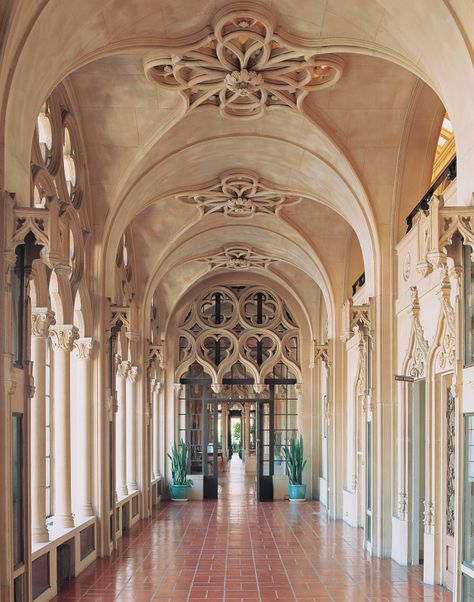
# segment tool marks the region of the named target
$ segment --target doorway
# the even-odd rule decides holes
[[[411,412],[411,529],[411,564],[415,565],[423,564],[424,554],[424,523],[425,479],[425,380],[421,379],[413,382],[413,392]]]

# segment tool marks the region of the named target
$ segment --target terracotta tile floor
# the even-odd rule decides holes
[[[317,502],[309,502],[299,505],[286,502],[256,503],[254,481],[242,473],[242,464],[237,457],[230,463],[230,472],[220,479],[218,501],[178,503],[167,502],[157,505],[152,519],[140,522],[120,540],[117,552],[110,558],[100,559],[62,590],[55,600],[124,601],[162,601],[175,602],[199,600],[222,601],[265,601],[275,600],[294,601],[365,601],[452,600],[451,594],[441,587],[422,586],[420,568],[404,568],[387,559],[371,559],[363,552],[361,532],[342,523],[329,521]]]

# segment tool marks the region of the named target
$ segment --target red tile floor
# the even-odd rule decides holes
[[[388,559],[371,559],[363,552],[361,532],[339,521],[328,521],[324,509],[316,502],[293,504],[286,502],[256,503],[254,481],[243,473],[241,460],[234,456],[225,475],[220,475],[219,500],[213,501],[180,503],[166,502],[156,506],[152,519],[139,522],[120,540],[118,550],[112,557],[98,560],[62,590],[55,601],[87,600],[99,602],[112,600],[136,602],[155,601],[177,602],[199,600],[222,601],[265,601],[269,600],[300,601],[371,601],[452,600],[452,595],[443,588],[422,585],[420,568],[404,568]]]

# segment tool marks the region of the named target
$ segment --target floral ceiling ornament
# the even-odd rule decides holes
[[[278,213],[282,207],[295,204],[301,201],[303,197],[280,189],[275,185],[260,178],[254,172],[230,172],[222,175],[219,181],[185,193],[178,194],[177,199],[189,204],[197,205],[203,214],[220,213],[230,217],[241,218],[247,218],[257,214],[266,214],[273,215]]]
[[[198,259],[198,261],[204,262],[208,264],[210,269],[225,268],[233,270],[246,270],[252,268],[267,268],[273,262],[277,260],[253,251],[252,249],[244,247],[228,247],[223,250],[213,255]]]
[[[262,116],[268,108],[283,107],[298,111],[305,96],[310,92],[334,85],[342,76],[343,62],[338,56],[318,54],[317,46],[284,33],[281,29],[277,28],[273,17],[266,8],[249,2],[241,2],[219,12],[201,38],[191,37],[188,44],[165,46],[144,58],[144,67],[147,78],[161,86],[174,88],[180,92],[185,99],[188,111],[207,106],[216,107],[222,115],[235,118],[253,119]]]

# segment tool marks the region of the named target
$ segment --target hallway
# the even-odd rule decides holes
[[[361,532],[339,521],[329,523],[319,502],[308,502],[298,505],[285,502],[259,503],[255,502],[253,477],[245,476],[239,458],[235,456],[220,483],[218,501],[179,503],[162,503],[156,506],[152,520],[139,522],[118,544],[118,551],[112,557],[99,560],[62,590],[55,601],[90,600],[97,602],[113,600],[134,602],[157,601],[178,602],[196,600],[228,601],[303,600],[379,601],[452,600],[451,594],[442,588],[421,585],[421,569],[400,567],[389,559],[368,559],[362,552]]]

